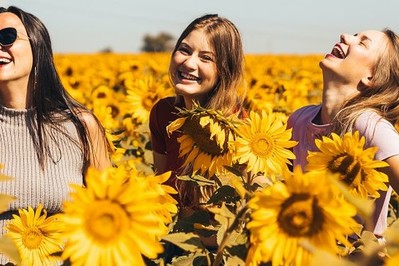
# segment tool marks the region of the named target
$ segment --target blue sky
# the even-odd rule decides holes
[[[15,5],[39,17],[46,25],[52,38],[54,53],[93,53],[109,47],[115,52],[126,53],[138,53],[143,43],[142,39],[145,34],[155,35],[162,31],[170,33],[177,38],[186,25],[198,16],[208,13],[217,13],[228,18],[236,24],[242,34],[245,52],[250,53],[300,54],[319,53],[328,53],[339,38],[340,33],[354,33],[370,29],[381,29],[388,27],[399,33],[399,1],[395,0],[273,0],[194,0],[84,0],[0,0],[1,6]]]

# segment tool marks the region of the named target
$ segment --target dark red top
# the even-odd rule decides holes
[[[166,184],[176,188],[175,183],[175,176],[180,174],[181,167],[184,162],[183,158],[179,158],[179,151],[180,145],[177,140],[179,134],[176,130],[169,137],[165,128],[172,122],[178,118],[176,106],[180,108],[184,108],[184,105],[175,105],[175,97],[168,97],[160,100],[154,105],[150,113],[149,125],[151,133],[151,143],[153,151],[158,152],[156,153],[167,155],[166,167],[165,171],[172,171],[172,175],[166,183]]]
[[[176,140],[181,134],[177,131],[173,132],[169,137],[166,130],[168,125],[179,117],[177,108],[184,108],[184,102],[177,105],[175,103],[176,97],[168,97],[160,100],[154,105],[150,113],[149,125],[151,133],[151,140],[152,150],[160,154],[167,155],[167,159],[165,171],[172,171],[172,175],[165,184],[169,185],[176,188],[176,176],[182,174],[181,166],[183,165],[185,159],[179,158],[180,143]],[[249,116],[248,115],[245,110],[241,110],[240,118],[243,119]]]

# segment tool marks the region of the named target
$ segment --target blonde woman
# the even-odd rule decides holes
[[[359,131],[361,135],[366,137],[367,146],[379,147],[374,159],[386,161],[390,166],[382,169],[388,176],[390,186],[387,192],[381,192],[381,196],[376,201],[373,230],[376,235],[380,235],[386,230],[387,222],[388,206],[392,189],[399,193],[399,135],[394,126],[398,121],[399,115],[399,36],[387,28],[382,31],[372,30],[364,31],[354,35],[342,34],[339,41],[320,63],[323,74],[323,95],[321,104],[303,107],[292,114],[288,121],[288,126],[293,128],[293,139],[300,143],[293,149],[296,156],[294,164],[305,167],[307,151],[316,151],[315,139],[334,132],[342,136],[347,132]]]

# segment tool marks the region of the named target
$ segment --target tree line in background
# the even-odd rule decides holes
[[[141,48],[140,47],[140,51],[145,52],[170,52],[173,50],[175,43],[175,37],[169,33],[165,32],[160,32],[159,34],[153,35],[149,34],[145,34],[143,38],[143,44]],[[99,52],[104,53],[112,53],[113,51],[111,47],[106,47]]]
[[[144,52],[171,52],[174,47],[175,37],[172,35],[168,33],[164,32],[161,32],[156,35],[152,36],[154,35],[146,34],[143,38],[143,46],[141,47],[141,51]]]

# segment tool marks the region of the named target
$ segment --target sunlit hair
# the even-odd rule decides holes
[[[205,101],[200,103],[202,107],[223,111],[227,116],[237,112],[239,115],[243,112],[243,105],[246,89],[244,82],[244,55],[240,33],[236,27],[231,21],[216,14],[209,14],[200,17],[192,21],[185,29],[179,37],[172,53],[172,57],[179,48],[182,42],[192,31],[201,30],[205,33],[210,46],[214,49],[215,55],[215,61],[218,79],[215,87],[209,93]],[[179,191],[180,200],[180,204],[185,207],[189,207],[198,208],[207,201],[216,189],[216,186],[199,186],[190,182],[182,181],[184,182],[177,181],[176,185]],[[189,165],[183,170],[183,174],[191,173],[191,165]],[[183,96],[176,96],[177,102],[183,102]]]
[[[200,103],[203,107],[222,110],[228,115],[240,111],[244,98],[245,91],[243,75],[244,71],[244,55],[240,33],[236,27],[231,21],[216,14],[209,14],[200,17],[191,22],[182,33],[178,39],[172,54],[172,58],[184,39],[194,30],[202,30],[206,35],[210,46],[214,48],[218,80],[216,86],[210,92],[205,102]],[[178,101],[182,101],[182,96],[177,96]]]
[[[28,103],[29,107],[35,110],[36,117],[32,117],[32,121],[28,121],[30,127],[40,164],[43,169],[47,159],[56,160],[58,155],[51,154],[48,145],[48,140],[53,138],[46,129],[45,125],[53,128],[61,134],[66,134],[65,130],[63,130],[58,126],[60,122],[68,120],[72,121],[76,128],[80,139],[78,145],[82,145],[84,164],[82,171],[84,173],[90,162],[90,140],[88,136],[88,130],[81,118],[82,112],[89,112],[85,107],[73,99],[67,92],[62,84],[54,63],[50,37],[47,29],[43,23],[37,17],[14,6],[9,6],[8,8],[0,7],[0,13],[10,12],[14,14],[20,19],[26,30],[29,40],[33,57],[33,64],[28,83]],[[103,130],[100,124],[100,128]]]
[[[355,122],[359,115],[368,109],[374,111],[394,125],[398,122],[399,116],[399,36],[389,29],[385,29],[382,31],[386,36],[387,44],[380,57],[375,65],[373,70],[374,74],[371,80],[371,86],[361,90],[359,94],[347,101],[340,112],[338,113],[333,121],[333,125],[334,131],[342,135],[346,132],[353,130]]]
[[[194,182],[186,181],[181,181],[176,179],[175,183],[178,193],[179,200],[179,204],[181,208],[191,208],[195,210],[199,209],[206,210],[206,208],[212,205],[207,203],[209,200],[219,187],[216,184],[212,185],[201,185],[201,186]],[[192,173],[192,166],[190,163],[184,170],[182,174],[183,175]],[[207,176],[210,180],[215,181],[213,177]]]

